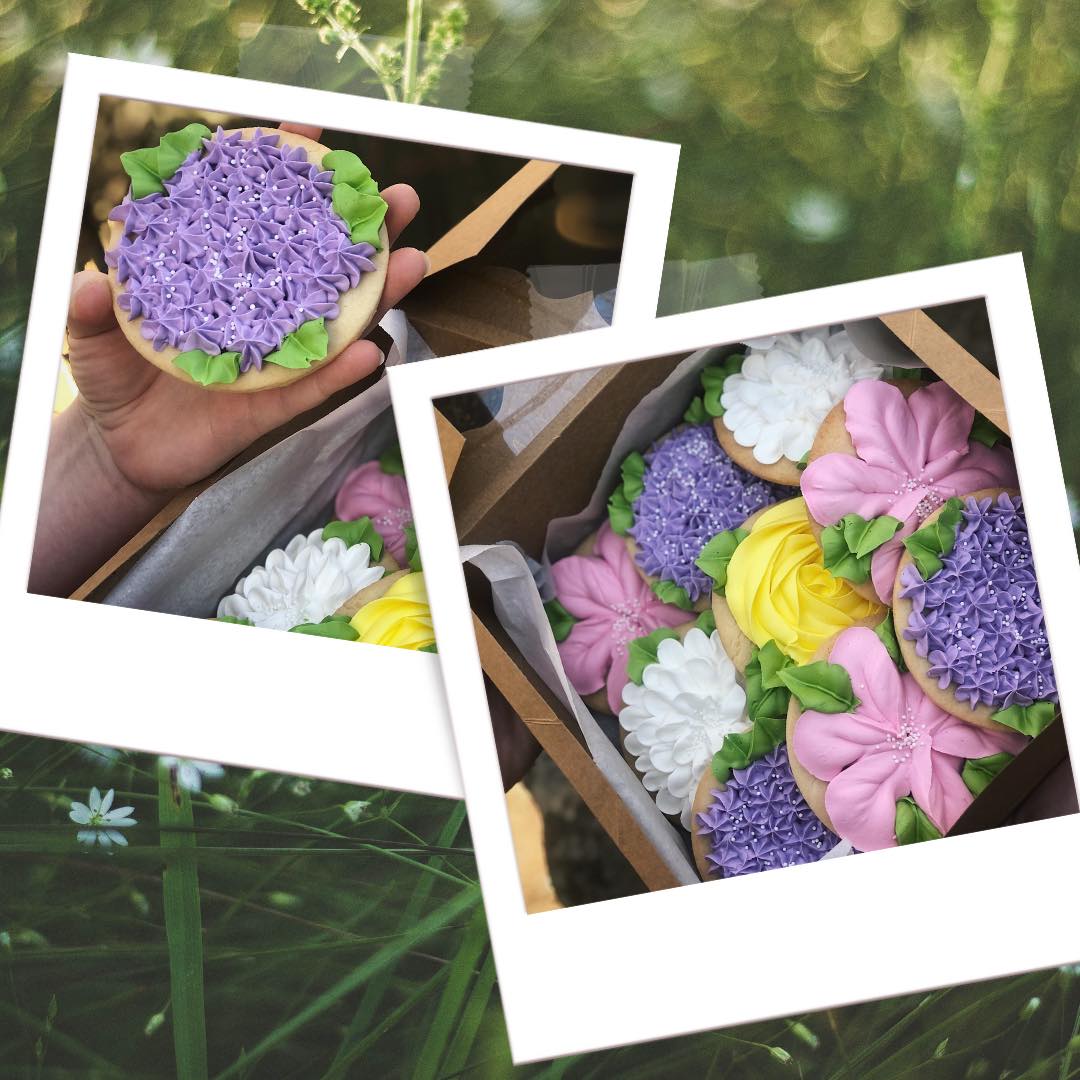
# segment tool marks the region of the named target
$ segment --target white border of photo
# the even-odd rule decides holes
[[[543,341],[472,354],[453,366],[391,372],[391,390],[413,502],[484,897],[513,1058],[517,1063],[798,1013],[1080,960],[1080,927],[1076,907],[1080,814],[916,845],[532,915],[526,914],[432,407],[436,398],[505,384],[507,370],[523,380],[587,369],[977,297],[986,299],[1037,564],[1048,584],[1042,591],[1073,762],[1080,750],[1080,694],[1076,613],[1080,598],[1080,570],[1022,258],[1014,254],[663,318],[630,333],[616,330],[574,335],[553,348]],[[656,955],[643,957],[640,941],[651,942]]]
[[[259,633],[227,624],[29,594],[26,590],[68,306],[100,97],[106,95],[320,125],[329,128],[525,158],[548,160],[634,175],[613,318],[614,326],[640,324],[656,312],[679,149],[672,144],[69,53],[58,123],[0,515],[0,656],[4,657],[5,730],[460,798],[461,782],[446,715],[438,659],[435,655],[298,635]],[[190,659],[203,656],[215,658],[204,666]]]

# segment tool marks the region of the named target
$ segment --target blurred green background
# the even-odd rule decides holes
[[[431,104],[679,142],[683,148],[668,249],[664,313],[1018,250],[1024,253],[1067,479],[1074,489],[1080,479],[1074,424],[1080,359],[1080,314],[1073,297],[1080,258],[1080,19],[1072,2],[861,0],[696,0],[467,0],[464,46],[448,56]],[[0,85],[6,122],[0,126],[0,453],[6,450],[66,53],[74,51],[379,96],[386,90],[354,51],[321,41],[295,0],[139,0],[0,0]],[[116,899],[94,874],[56,869],[38,828],[63,822],[63,810],[38,799],[16,811],[9,785],[0,801],[0,967],[4,1012],[0,1075],[172,1075],[168,1042],[151,1043],[144,1026],[164,1000],[152,979],[167,981],[162,954],[132,931],[115,912]],[[532,1075],[890,1076],[1065,1078],[1080,1075],[1080,972],[1066,969],[589,1056],[522,1071]],[[371,1075],[502,1075],[510,1071],[485,943],[466,913],[431,930],[433,963],[466,973],[441,987],[426,968],[393,968],[393,994],[360,1032],[349,1027],[372,976],[362,965],[382,947],[373,941],[332,952],[314,929],[302,961],[294,938],[283,934],[277,968],[255,968],[278,998],[272,1011],[239,975],[208,966],[212,1072],[236,1065],[235,1076],[322,1076],[338,1048],[361,1049]],[[402,940],[383,907],[402,908],[429,871],[394,873],[338,851],[341,889],[326,920],[355,918],[374,939]],[[460,811],[452,804],[410,796],[394,813],[432,849]],[[37,783],[64,790],[98,782],[40,739],[21,752],[42,767]],[[405,32],[404,0],[363,3],[360,22],[392,46]],[[359,979],[340,1006],[306,1018],[305,1007],[346,976]],[[245,949],[257,933],[273,941],[278,917],[261,914],[230,947]],[[435,890],[417,906],[415,919],[436,918],[455,897]],[[152,852],[125,864],[124,876],[159,873]],[[59,1001],[46,1050],[37,1050],[54,994]],[[77,1001],[91,1005],[98,994],[111,1005],[78,1021]],[[239,1062],[286,1024],[272,1050]],[[455,855],[463,879],[474,876],[468,849]],[[307,7],[341,16],[347,5],[308,2]],[[313,973],[309,982],[284,979],[294,965]],[[211,855],[206,880],[231,863]],[[464,1044],[452,1037],[462,1024],[476,1036]],[[32,882],[12,868],[30,860]],[[62,935],[40,924],[62,918]]]

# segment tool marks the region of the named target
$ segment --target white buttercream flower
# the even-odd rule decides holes
[[[622,692],[625,707],[619,712],[619,723],[626,732],[625,747],[634,757],[645,787],[656,794],[657,807],[665,814],[678,814],[684,828],[690,829],[691,805],[700,778],[728,734],[744,732],[751,726],[745,711],[746,693],[737,682],[734,666],[723,648],[717,631],[708,636],[697,626],[689,631],[683,641],[673,638],[662,640],[657,651],[657,661],[644,669],[641,686],[628,682]]]
[[[881,378],[884,369],[857,349],[843,328],[824,327],[780,336],[766,349],[750,349],[740,371],[726,378],[720,401],[724,409],[723,422],[740,446],[751,448],[755,459],[763,464],[775,464],[782,456],[797,463],[810,449],[823,419],[857,380]]]
[[[264,565],[256,568],[238,582],[234,593],[224,598],[219,605],[217,615],[248,620],[257,626],[287,631],[300,624],[320,622],[363,588],[379,580],[386,570],[380,565],[371,565],[369,544],[361,543],[348,547],[339,537],[323,541],[321,528],[308,534],[295,536],[284,549],[276,549],[269,554]]]
[[[115,792],[110,788],[103,797],[97,788],[93,787],[89,792],[88,805],[77,801],[72,801],[69,818],[77,824],[85,827],[77,831],[78,842],[91,846],[96,843],[107,849],[110,845],[127,846],[127,839],[118,829],[134,826],[138,822],[130,816],[133,812],[133,807],[127,806],[112,808]]]
[[[201,792],[203,780],[220,779],[224,774],[224,768],[219,764],[203,761],[172,756],[159,756],[159,764],[165,768],[176,771],[176,781],[179,787],[190,792]]]

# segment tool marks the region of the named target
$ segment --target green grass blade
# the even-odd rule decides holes
[[[414,1080],[433,1080],[439,1073],[439,1066],[445,1052],[454,1024],[460,1013],[480,955],[489,940],[482,907],[477,909],[470,922],[452,964],[451,975],[427,1034],[413,1073]]]
[[[197,850],[190,794],[178,785],[175,774],[163,768],[159,780],[159,800],[160,844],[165,863],[163,875],[163,903],[170,968],[172,1022],[177,1075],[182,1080],[204,1080],[208,1075],[204,1004],[202,928],[197,866]]]
[[[443,1071],[444,1076],[454,1076],[464,1071],[476,1037],[488,1007],[495,982],[495,968],[492,954],[489,950],[463,1011],[446,1058]]]
[[[238,1060],[217,1075],[216,1080],[222,1080],[235,1075],[244,1067],[248,1067],[258,1058],[291,1036],[306,1024],[333,1006],[343,997],[392,964],[400,957],[437,932],[464,912],[479,903],[480,897],[479,887],[472,886],[463,889],[441,907],[399,936],[393,943],[383,947],[371,957],[313,1000],[310,1004],[271,1032]]]

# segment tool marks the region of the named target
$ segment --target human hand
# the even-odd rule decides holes
[[[73,408],[79,408],[91,439],[126,482],[144,493],[161,493],[189,485],[209,475],[262,436],[372,373],[383,359],[379,349],[370,341],[360,340],[346,347],[331,363],[284,387],[247,394],[215,393],[170,376],[145,360],[129,343],[116,321],[109,282],[104,274],[90,269],[75,275],[68,325],[70,367],[80,393]],[[373,325],[423,279],[427,269],[426,255],[410,247],[391,252],[383,293]],[[389,206],[385,221],[391,244],[416,213],[420,203],[414,189],[404,184],[391,186],[381,193]],[[322,130],[298,125],[281,126],[317,140]]]

